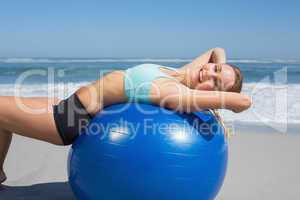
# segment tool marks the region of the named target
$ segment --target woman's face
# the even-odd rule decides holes
[[[221,64],[209,63],[197,68],[193,69],[191,77],[191,85],[193,89],[202,90],[207,90],[211,91],[213,90],[226,91],[230,89],[233,85],[235,80],[235,73],[233,69],[230,65],[225,64]]]

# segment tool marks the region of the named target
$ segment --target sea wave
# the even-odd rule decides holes
[[[248,64],[246,63],[255,64],[300,64],[300,60],[292,59],[286,59],[288,60],[280,59],[275,59],[271,60],[263,59],[228,59],[227,62],[230,63],[239,63]]]
[[[0,63],[105,63],[126,62],[139,62],[143,63],[148,62],[158,62],[165,63],[163,62],[172,63],[178,63],[189,62],[192,60],[190,59],[168,59],[170,58],[158,59],[147,58],[137,59],[133,58],[117,59],[104,58],[88,59],[64,59],[36,58],[0,58]]]
[[[66,83],[57,83],[53,84],[41,83],[36,83],[17,85],[19,84],[0,84],[0,96],[18,96],[29,97],[40,96],[44,97],[48,96],[55,97],[62,99],[67,97],[81,87],[89,84],[89,82],[70,82]]]

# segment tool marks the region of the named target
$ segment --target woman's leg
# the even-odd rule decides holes
[[[12,133],[8,131],[2,130],[0,130],[0,184],[6,180],[6,176],[3,169],[4,161],[6,157],[11,141],[12,137]]]
[[[24,136],[40,140],[59,145],[63,144],[57,131],[53,115],[53,110],[52,106],[58,103],[59,99],[39,98],[41,97],[31,98],[4,97],[0,97],[0,129],[14,133]]]
[[[11,133],[15,133],[23,136],[32,138],[48,142],[53,144],[60,145],[64,145],[57,131],[53,116],[53,105],[58,103],[59,99],[39,98],[28,98],[6,97],[0,97],[0,164],[0,184],[1,182],[1,175],[4,180],[6,175],[3,172],[3,163],[5,159],[10,143],[11,139]]]

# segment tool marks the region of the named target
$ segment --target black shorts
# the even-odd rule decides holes
[[[68,145],[72,144],[75,140],[87,126],[91,120],[93,116],[89,114],[85,108],[76,94],[73,94],[73,95],[66,99],[61,101],[59,104],[54,106],[53,109],[54,118],[57,130],[64,144],[64,145]]]

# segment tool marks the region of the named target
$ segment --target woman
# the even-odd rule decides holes
[[[80,133],[82,126],[81,121],[84,120],[88,122],[92,117],[106,106],[118,103],[122,103],[130,101],[136,101],[150,103],[183,112],[191,112],[205,108],[214,109],[224,108],[236,112],[240,112],[246,109],[250,106],[251,102],[249,97],[240,93],[242,86],[242,75],[239,69],[226,63],[225,51],[220,48],[216,48],[210,50],[186,65],[177,70],[163,66],[148,64],[140,65],[129,69],[125,71],[117,71],[107,74],[99,80],[85,87],[80,88],[77,92],[67,99],[63,100],[40,97],[31,98],[11,97],[4,96],[0,98],[0,183],[4,182],[6,178],[3,168],[3,164],[12,138],[12,133],[44,141],[58,145],[67,145],[72,143]]]

